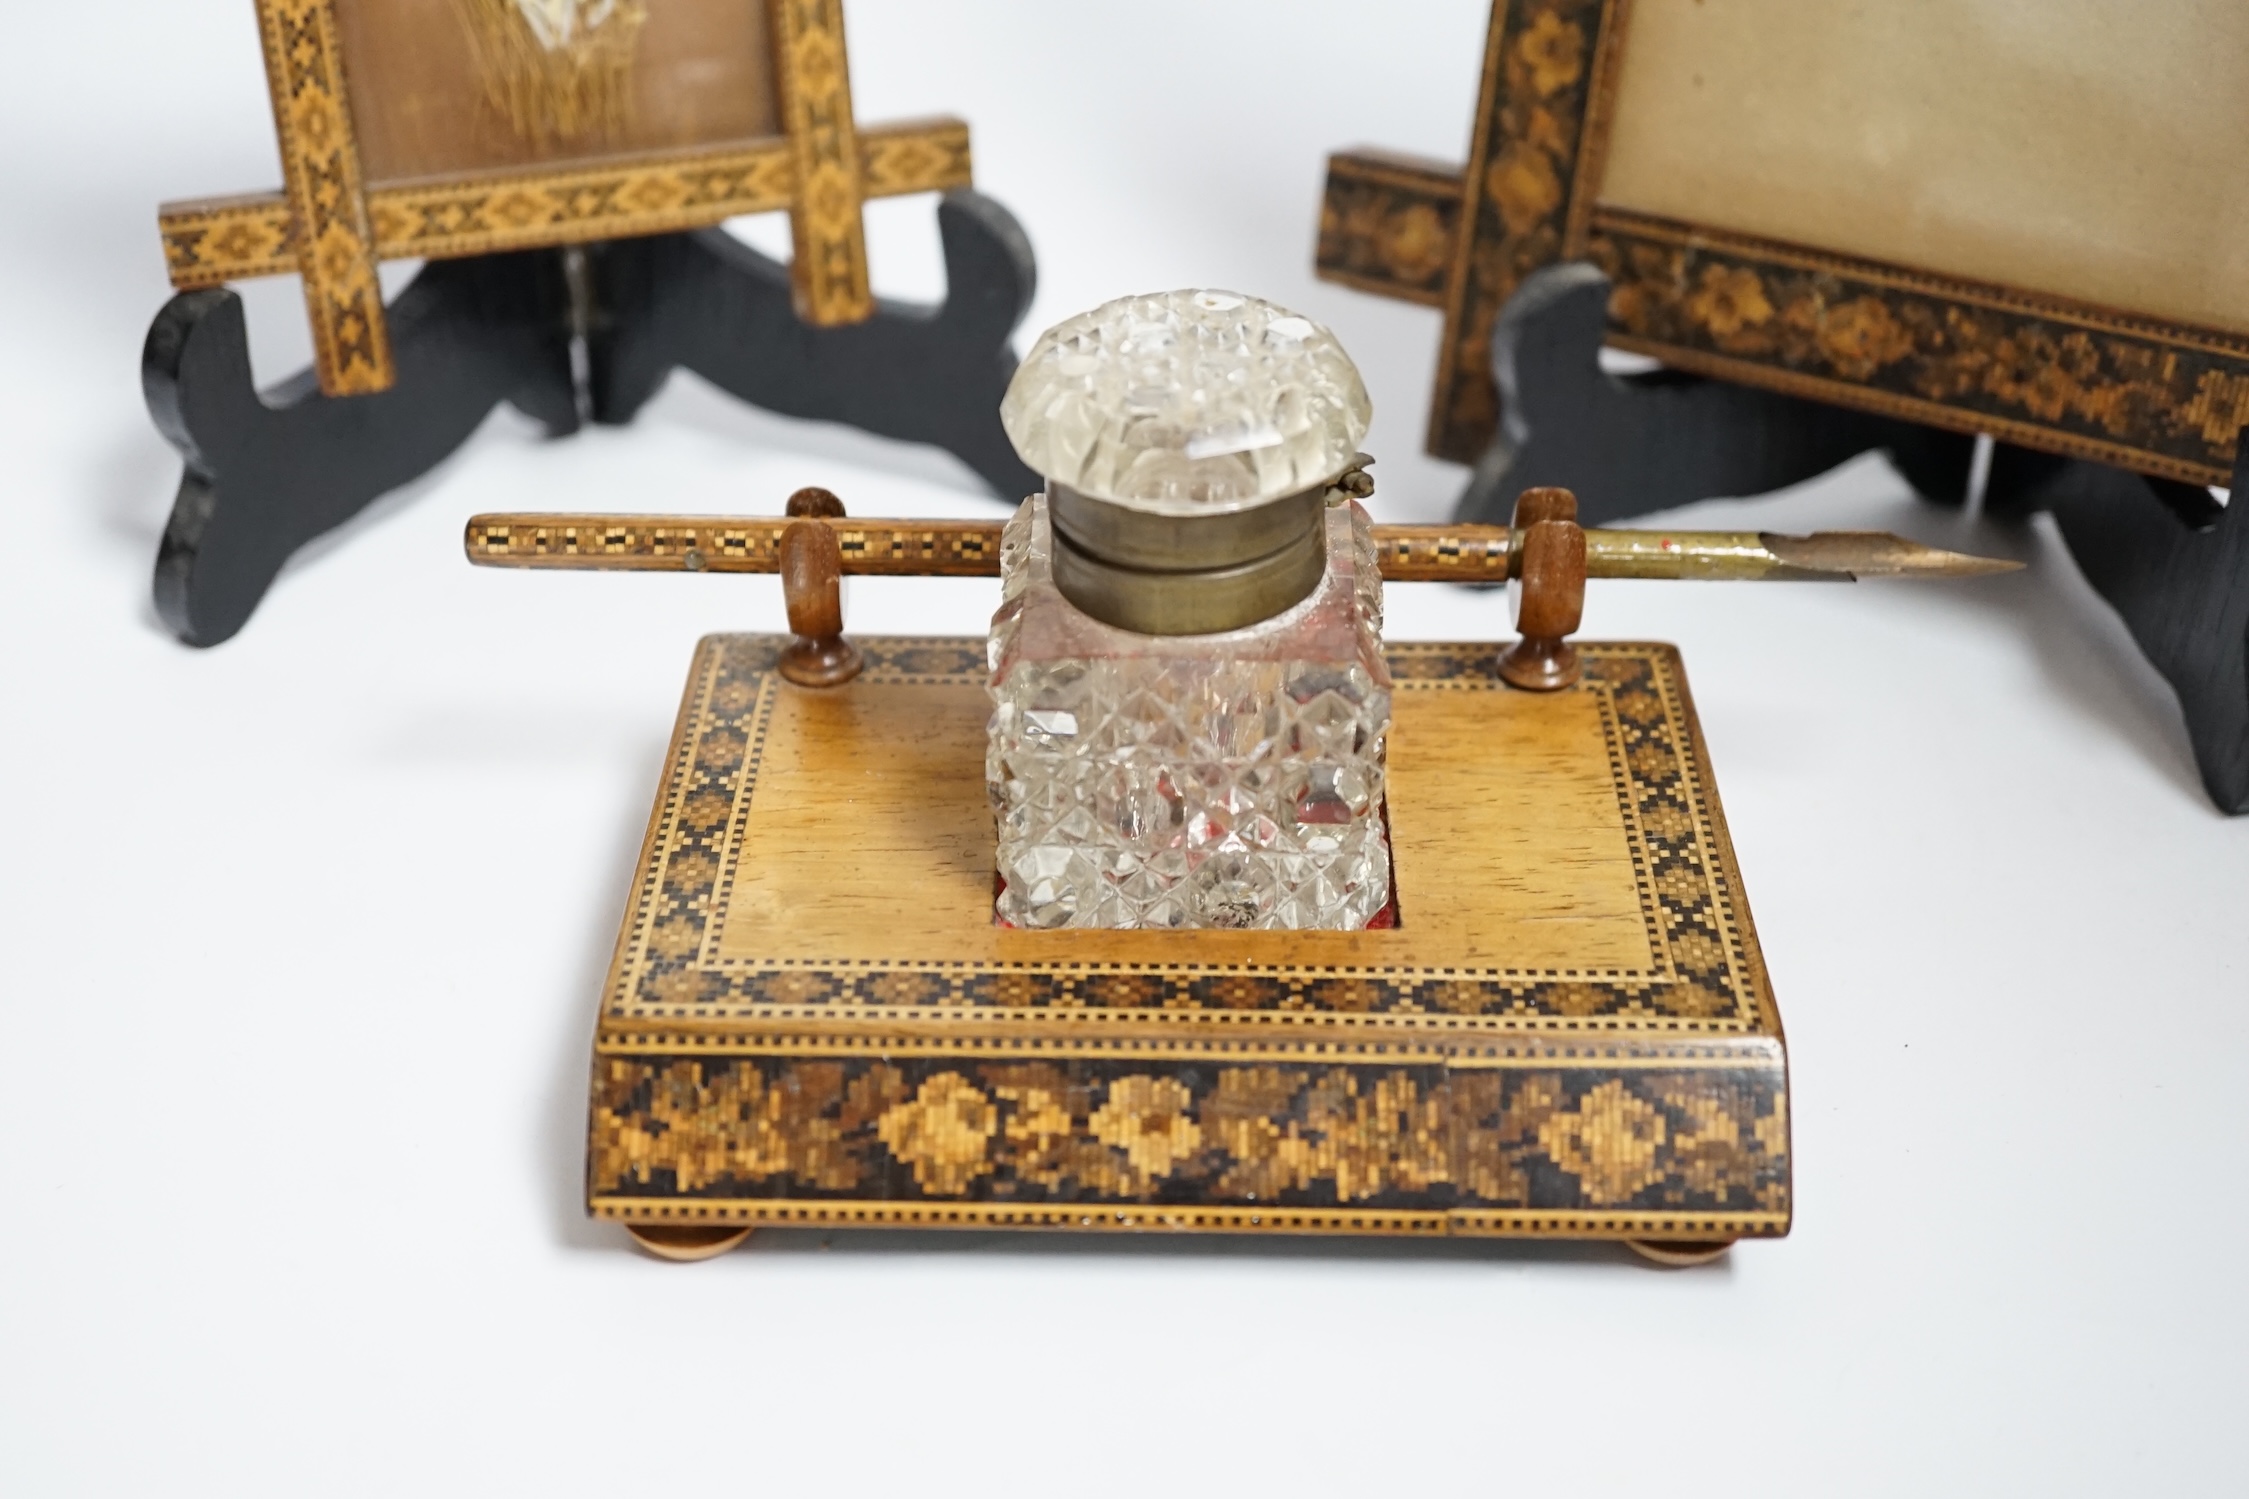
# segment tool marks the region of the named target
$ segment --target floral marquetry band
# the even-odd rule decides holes
[[[1683,368],[2011,441],[2192,483],[2228,483],[2238,434],[2249,413],[2249,340],[2204,335],[2040,298],[1603,209],[1596,217],[1588,252],[1611,278],[1610,342]]]
[[[1012,1209],[1102,1208],[1093,1226],[1111,1226],[1119,1204],[1147,1210],[1148,1226],[1168,1227],[1165,1209],[1232,1209],[1238,1227],[1259,1210],[1321,1210],[1349,1215],[1463,1216],[1454,1229],[1562,1214],[1639,1235],[1653,1218],[1729,1235],[1781,1232],[1788,1219],[1787,1119],[1777,1071],[1752,1077],[1650,1072],[1624,1079],[1593,1071],[1457,1071],[1436,1067],[1221,1065],[1159,1072],[1127,1063],[981,1062],[610,1057],[596,1069],[590,1168],[591,1199],[602,1216],[633,1217],[644,1204],[688,1204],[721,1218],[793,1217],[849,1222],[851,1203],[953,1203],[1000,1223]]]

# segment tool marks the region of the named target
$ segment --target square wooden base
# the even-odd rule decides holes
[[[1714,1241],[1787,1232],[1790,1184],[1783,1038],[1676,650],[1659,644],[1584,643],[1585,681],[1556,694],[1527,694],[1496,683],[1490,645],[1397,645],[1388,791],[1400,925],[1368,932],[1029,932],[992,923],[992,827],[983,784],[984,642],[958,639],[861,640],[868,670],[840,689],[801,689],[776,675],[777,637],[711,636],[700,644],[604,998],[594,1057],[588,1175],[590,1211],[635,1225],[801,1224],[1565,1236]]]

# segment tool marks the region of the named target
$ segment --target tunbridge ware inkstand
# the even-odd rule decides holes
[[[484,515],[469,523],[469,556],[484,565],[782,573],[794,638],[720,634],[700,642],[600,1010],[590,1108],[588,1207],[671,1259],[721,1253],[760,1224],[1616,1238],[1673,1263],[1788,1231],[1791,1173],[1783,1037],[1677,651],[1666,644],[1574,642],[1587,576],[1786,578],[1968,574],[1991,566],[1888,537],[1581,531],[1566,491],[1527,491],[1512,526],[1370,526],[1364,388],[1327,331],[1253,298],[1189,292],[1115,302],[1052,329],[1025,360],[1002,410],[1011,438],[1048,483],[1009,523],[853,521],[825,490],[800,491],[782,519]],[[838,590],[841,573],[1001,576],[990,638],[845,639]],[[1382,581],[1508,582],[1520,637],[1505,646],[1381,642]]]

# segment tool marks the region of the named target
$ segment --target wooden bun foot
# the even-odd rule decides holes
[[[751,1235],[753,1228],[749,1226],[723,1225],[625,1224],[627,1231],[639,1247],[654,1257],[673,1262],[695,1262],[715,1258],[737,1247]]]
[[[1625,1239],[1626,1246],[1642,1258],[1654,1264],[1670,1268],[1684,1268],[1712,1263],[1727,1253],[1735,1240],[1696,1241],[1676,1240]]]

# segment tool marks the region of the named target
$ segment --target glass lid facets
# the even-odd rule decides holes
[[[1121,298],[1069,319],[1043,333],[1015,375],[1001,407],[1004,427],[1024,461],[1051,482],[1138,510],[1178,516],[1238,510],[1321,484],[1349,465],[1367,432],[1372,408],[1358,372],[1331,331],[1308,319],[1261,299],[1224,291],[1185,290]]]

